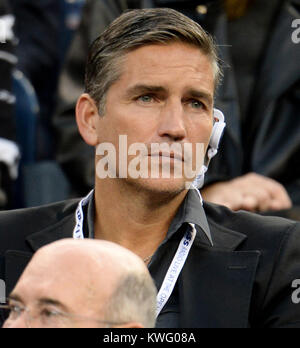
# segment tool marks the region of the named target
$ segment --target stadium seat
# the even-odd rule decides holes
[[[15,71],[13,77],[13,87],[16,98],[16,109],[17,139],[21,152],[21,158],[19,174],[19,178],[16,184],[15,204],[15,208],[24,208],[47,204],[68,198],[70,188],[67,180],[59,165],[54,161],[36,161],[37,126],[39,115],[39,106],[35,92],[29,80],[19,71]]]
[[[29,80],[25,77],[23,73],[15,69],[13,76],[13,85],[14,93],[17,97],[16,108],[17,139],[22,155],[22,164],[29,164],[35,162],[36,150],[36,136],[37,122],[39,111],[39,106],[37,98],[34,90]]]
[[[61,61],[63,62],[73,36],[77,29],[80,23],[82,10],[85,0],[61,0],[62,11],[61,34]]]

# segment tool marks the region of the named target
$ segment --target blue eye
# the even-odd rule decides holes
[[[40,315],[43,317],[48,318],[61,316],[61,313],[57,311],[54,310],[44,309],[42,310]]]
[[[191,103],[192,108],[199,109],[199,108],[203,108],[204,104],[201,102],[196,100],[192,100]]]
[[[143,95],[145,96],[140,96],[138,99],[143,102],[146,103],[150,103],[153,99],[153,97],[149,95]]]

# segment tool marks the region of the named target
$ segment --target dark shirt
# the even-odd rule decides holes
[[[202,233],[203,237],[208,238],[211,242],[211,235],[206,216],[197,192],[196,190],[190,190],[172,222],[169,229],[166,237],[153,256],[148,267],[151,274],[154,280],[158,290],[160,289],[166,274],[178,248],[180,242],[184,235],[191,227],[189,223],[195,224],[198,233]],[[180,321],[178,284],[178,280],[170,298],[158,317],[156,327],[159,328],[180,328]],[[88,205],[84,210],[84,213],[87,218],[84,223],[84,234],[85,238],[94,238],[94,226],[95,208],[94,195]]]

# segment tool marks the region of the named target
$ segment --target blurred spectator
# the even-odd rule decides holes
[[[241,1],[227,0],[225,4],[228,21],[221,15],[215,30],[218,42],[222,47],[222,58],[231,69],[226,69],[224,81],[217,100],[217,106],[226,114],[228,126],[221,145],[220,153],[212,162],[206,178],[206,187],[202,192],[205,199],[228,206],[236,210],[241,208],[260,212],[277,211],[277,215],[300,219],[299,207],[300,203],[300,117],[300,70],[299,66],[300,48],[291,41],[292,30],[291,25],[294,19],[300,16],[300,1],[280,0],[263,2],[256,0]],[[292,210],[280,211],[290,207],[289,199],[294,206]]]
[[[0,209],[6,208],[10,207],[12,194],[12,180],[16,178],[17,174],[17,163],[19,155],[19,151],[15,143],[16,130],[15,127],[14,111],[15,97],[12,92],[12,73],[14,65],[18,62],[14,52],[14,42],[15,40],[13,31],[14,19],[11,13],[6,0],[0,0]]]
[[[85,194],[87,190],[94,186],[94,154],[93,149],[85,144],[79,134],[75,120],[75,107],[78,96],[82,93],[83,87],[86,59],[89,46],[109,24],[123,12],[129,8],[136,8],[140,1],[107,0],[92,0],[87,2],[83,10],[82,21],[78,31],[75,36],[68,53],[62,72],[59,85],[58,98],[58,109],[57,113],[54,117],[54,121],[58,137],[56,137],[57,151],[57,157],[59,162],[63,167],[73,187],[74,192],[74,196]]]
[[[171,7],[193,18],[215,35],[225,67],[224,81],[216,99],[216,106],[226,114],[227,130],[221,145],[220,154],[212,161],[203,191],[205,199],[229,206],[234,209],[244,209],[261,212],[273,210],[279,215],[292,216],[280,210],[300,205],[300,139],[299,135],[300,125],[299,111],[300,49],[291,40],[291,24],[294,19],[300,17],[299,0],[280,0],[263,2],[256,0],[210,0],[196,1],[190,0],[100,1],[90,0],[86,6],[81,25],[69,52],[60,82],[58,111],[55,117],[55,125],[58,132],[57,157],[71,181],[77,194],[83,194],[94,185],[94,150],[83,143],[78,134],[74,116],[74,109],[77,98],[83,90],[84,65],[89,45],[108,24],[123,11],[129,8],[144,7]],[[236,178],[238,182],[233,185],[231,180]]]
[[[40,117],[38,126],[37,139],[38,148],[37,159],[47,159],[53,157],[53,133],[50,119],[54,110],[56,89],[60,70],[61,52],[63,9],[63,0],[10,0],[13,12],[16,18],[16,24],[15,29],[19,42],[17,49],[18,63],[17,67],[30,81],[37,95],[40,106]]]
[[[51,244],[42,248],[35,254],[9,297],[9,305],[5,309],[9,311],[9,317],[3,326],[7,328],[89,328],[106,328],[110,327],[127,328],[155,327],[156,309],[156,288],[147,268],[141,259],[130,251],[116,244],[105,241],[65,239]]]

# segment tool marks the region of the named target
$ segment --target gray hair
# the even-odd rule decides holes
[[[85,92],[92,97],[99,107],[100,114],[105,114],[105,103],[106,95],[110,87],[114,83],[120,78],[122,63],[128,53],[142,46],[153,44],[168,44],[172,42],[183,42],[197,47],[210,58],[213,66],[215,81],[215,87],[217,87],[221,80],[222,74],[217,54],[216,47],[212,38],[199,24],[182,14],[172,9],[164,8],[158,8],[154,9],[134,10],[126,12],[118,18],[95,40],[90,49],[86,66],[85,85]]]
[[[154,328],[156,320],[156,303],[157,289],[150,275],[144,272],[142,273],[132,272],[121,279],[116,289],[112,295],[104,310],[104,315],[105,321],[116,323],[124,323],[137,322],[142,324],[146,328]]]

